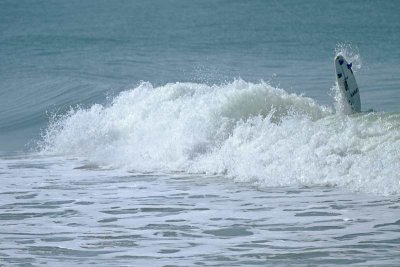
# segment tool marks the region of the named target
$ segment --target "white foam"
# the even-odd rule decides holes
[[[262,82],[255,84],[236,79],[233,83],[212,86],[192,83],[175,83],[155,88],[149,83],[143,83],[136,88],[122,93],[114,99],[110,106],[95,105],[88,109],[77,109],[51,123],[41,143],[42,152],[81,156],[87,157],[96,163],[141,171],[180,171],[223,174],[239,181],[250,182],[263,186],[299,185],[325,185],[340,186],[351,190],[384,194],[400,193],[400,116],[380,113],[349,116],[334,113],[331,108],[321,106],[311,99],[291,94]]]

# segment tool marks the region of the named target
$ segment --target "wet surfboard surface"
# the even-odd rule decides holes
[[[352,112],[361,112],[361,106],[359,89],[354,75],[352,69],[352,64],[347,62],[345,58],[341,55],[337,55],[335,58],[336,77],[338,85],[345,99],[346,104],[351,108]]]

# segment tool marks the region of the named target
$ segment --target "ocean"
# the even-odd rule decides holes
[[[393,0],[323,1],[181,1],[175,0],[155,1],[58,1],[2,0],[0,6],[0,266],[393,266],[400,266],[400,3]],[[362,113],[348,115],[336,82],[333,57],[341,53],[352,65],[360,90]]]

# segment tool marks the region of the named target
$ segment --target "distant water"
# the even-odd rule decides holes
[[[396,1],[314,1],[298,3],[291,1],[35,1],[0,1],[0,266],[69,266],[74,265],[141,266],[145,264],[152,266],[345,265],[400,266],[400,4]],[[338,52],[351,61],[360,88],[363,113],[347,116],[335,83],[333,59]]]

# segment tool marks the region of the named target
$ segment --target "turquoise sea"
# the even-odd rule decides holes
[[[0,266],[342,266],[400,266],[400,2],[395,0],[319,1],[243,1],[207,0],[63,1],[1,0],[0,5]],[[347,115],[336,82],[333,58],[340,53],[352,64],[361,94],[362,113]]]

